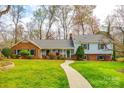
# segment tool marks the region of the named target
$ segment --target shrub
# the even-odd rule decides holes
[[[49,58],[50,59],[56,59],[57,58],[56,53],[50,53],[48,54]]]
[[[3,48],[1,52],[5,57],[9,58],[11,56],[12,52],[13,51],[9,48]]]
[[[13,54],[12,53],[11,58],[16,59],[18,59],[20,56],[21,55]]]
[[[79,60],[84,58],[84,48],[81,46],[79,46],[76,52],[77,59]]]
[[[71,56],[70,55],[70,50],[67,50],[67,57]]]
[[[65,59],[64,55],[61,55],[57,56],[57,59],[64,60]]]
[[[22,50],[18,53],[22,56],[26,56],[30,55],[30,51],[28,50]]]
[[[124,57],[120,57],[122,58],[116,58],[116,61],[123,62],[124,62]]]
[[[28,55],[27,57],[28,59],[32,59],[33,57],[33,55]]]
[[[17,55],[16,54],[13,54],[12,53],[11,58],[16,59],[17,57]]]

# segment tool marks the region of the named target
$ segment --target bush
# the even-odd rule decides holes
[[[12,54],[11,57],[11,58],[16,59],[17,59],[22,56],[16,54]]]
[[[84,58],[84,48],[81,46],[79,46],[76,52],[77,59],[80,60]]]
[[[17,55],[16,54],[13,54],[12,53],[11,58],[16,59],[17,57]]]
[[[70,50],[67,50],[67,57],[71,56],[70,55]]]
[[[124,62],[124,57],[120,57],[122,58],[116,58],[116,61],[123,62]]]
[[[57,59],[64,60],[65,59],[64,55],[61,55],[57,56]]]
[[[32,59],[33,57],[33,55],[28,55],[27,57],[28,59]]]
[[[50,53],[48,54],[49,58],[50,59],[56,59],[57,58],[56,53]]]
[[[30,51],[28,50],[22,50],[18,53],[22,56],[26,56],[30,55]]]
[[[5,57],[9,58],[11,56],[12,52],[13,51],[9,48],[3,48],[1,52]]]

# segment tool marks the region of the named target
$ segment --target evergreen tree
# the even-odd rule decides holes
[[[80,60],[84,58],[84,48],[81,46],[79,46],[76,52],[77,60]]]

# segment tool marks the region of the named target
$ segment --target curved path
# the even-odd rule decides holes
[[[67,60],[62,64],[61,65],[61,66],[64,70],[65,71],[69,82],[70,88],[92,88],[92,87],[88,81],[81,75],[80,74],[80,73],[76,71],[76,70],[69,66],[69,64],[73,63],[74,61]]]

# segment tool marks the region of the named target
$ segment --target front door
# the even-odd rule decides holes
[[[46,50],[46,55],[49,55],[50,50]]]

